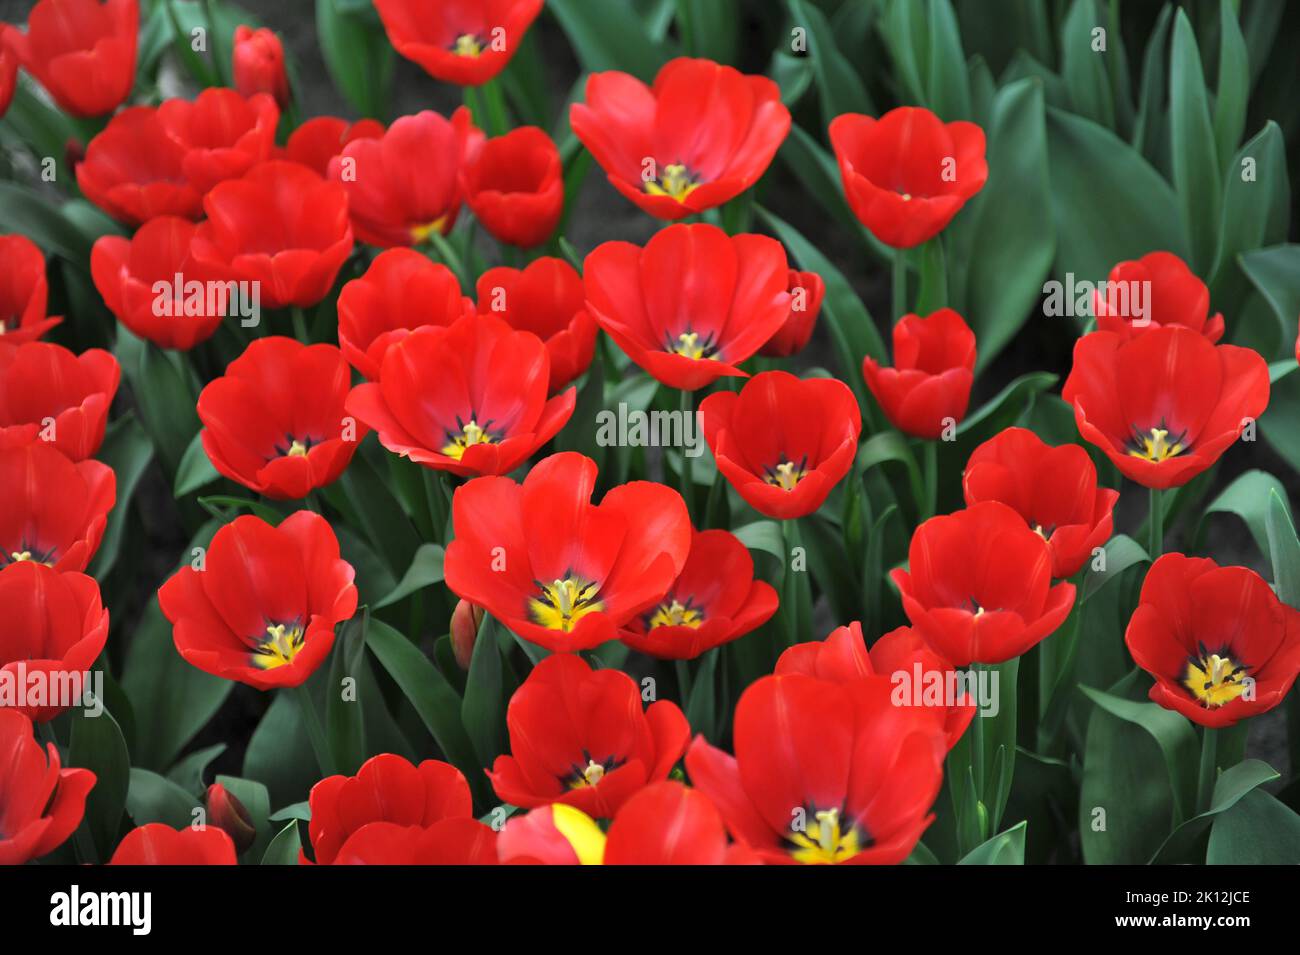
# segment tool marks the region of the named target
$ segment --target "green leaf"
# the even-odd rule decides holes
[[[1205,275],[1214,261],[1221,215],[1222,179],[1202,67],[1196,39],[1185,11],[1181,9],[1175,16],[1170,71],[1170,99],[1171,153],[1173,180],[1191,240],[1193,271]]]
[[[1167,72],[1164,62],[1173,10],[1172,4],[1165,3],[1150,34],[1145,51],[1141,76],[1138,109],[1132,137],[1133,147],[1154,163],[1157,153],[1157,123],[1164,118],[1164,108]]]
[[[678,0],[676,22],[688,55],[710,59],[723,63],[735,62],[737,57],[738,36],[741,22],[738,7],[738,0]]]
[[[116,847],[126,805],[130,778],[130,755],[118,724],[106,709],[97,716],[89,716],[83,707],[73,711],[67,765],[92,770],[96,777],[95,785],[87,797],[84,816],[78,831],[77,845],[93,851],[93,857],[83,861],[100,863],[107,862]]]
[[[1280,340],[1289,357],[1297,332],[1297,318],[1300,314],[1300,244],[1282,244],[1239,254],[1237,262],[1247,277],[1272,309],[1280,330]]]
[[[12,182],[0,182],[0,232],[21,234],[30,239],[46,253],[59,256],[84,269],[89,260],[92,239],[86,236],[61,214],[58,206],[52,203],[49,198]],[[62,157],[63,149],[60,145],[55,157]]]
[[[339,0],[316,0],[316,24],[321,54],[335,85],[356,111],[366,116],[386,122],[396,55],[382,28],[367,17],[345,10]]]
[[[1271,493],[1276,492],[1285,495],[1284,485],[1278,478],[1261,470],[1251,470],[1240,475],[1205,508],[1205,513],[1233,513],[1246,523],[1262,554],[1269,555],[1269,544],[1267,526]],[[1283,504],[1289,516],[1289,507],[1283,497]]]
[[[610,0],[596,5],[586,0],[551,0],[545,6],[556,19],[574,50],[583,69],[588,72],[616,70],[630,73],[648,83],[673,53],[666,44],[653,41],[643,23],[626,0]]]
[[[1250,79],[1247,49],[1234,9],[1234,0],[1220,0],[1220,37],[1217,92],[1213,115],[1213,128],[1220,164],[1226,163],[1232,158],[1245,128]]]
[[[218,775],[214,781],[226,789],[245,807],[256,834],[254,841],[242,855],[245,861],[260,859],[274,836],[269,822],[270,808],[270,797],[268,789],[262,782],[252,779],[223,775]]]
[[[271,841],[261,859],[261,865],[299,865],[299,853],[302,847],[296,820],[291,820],[282,827]]]
[[[370,613],[364,608],[356,616],[343,625],[337,637],[332,654],[329,680],[325,689],[326,728],[330,750],[339,773],[353,776],[367,758],[365,712],[360,700],[360,670],[365,664],[365,634]],[[350,692],[345,691],[344,680],[350,680]]]
[[[1062,25],[1061,44],[1061,72],[1076,113],[1108,128],[1115,128],[1114,101],[1105,58],[1116,54],[1110,52],[1101,53],[1093,49],[1093,29],[1106,27],[1095,0],[1074,0]]]
[[[129,775],[129,786],[127,794],[126,807],[134,826],[138,827],[152,823],[162,823],[177,829],[190,825],[194,821],[193,810],[201,805],[195,796],[165,777],[141,768],[131,768]]]
[[[397,587],[373,605],[376,610],[392,605],[425,588],[441,582],[443,578],[444,549],[440,544],[426,543],[419,547],[410,565]]]
[[[267,820],[271,822],[282,822],[293,819],[305,821],[311,821],[310,801],[301,801],[289,805],[271,814]]]
[[[1151,864],[1182,863],[1193,863],[1201,861],[1190,857],[1191,849],[1218,815],[1230,809],[1253,790],[1266,783],[1280,778],[1280,774],[1267,764],[1255,759],[1248,759],[1225,770],[1216,781],[1210,808],[1186,821],[1171,834],[1151,860]]]
[[[1273,569],[1274,583],[1279,599],[1291,607],[1300,609],[1300,545],[1288,505],[1276,488],[1269,491],[1269,501],[1265,527],[1268,544],[1268,551]]]
[[[1271,795],[1257,789],[1246,794],[1232,807],[1219,815],[1212,826],[1206,858],[1206,864],[1290,865],[1300,864],[1300,816]]]
[[[928,0],[927,19],[930,31],[929,72],[927,91],[927,103],[930,109],[946,121],[973,119],[970,88],[958,22],[949,0]]]
[[[153,458],[153,447],[147,435],[133,415],[128,413],[110,424],[98,456],[99,460],[113,468],[116,479],[116,500],[107,520],[103,537],[91,567],[90,574],[100,580],[105,579],[115,565],[120,553],[127,519],[135,493],[144,474]]]
[[[700,656],[698,669],[695,674],[689,699],[684,702],[685,715],[689,724],[696,733],[701,734],[707,739],[717,739],[716,720],[716,673],[720,648],[715,647]]]
[[[1126,535],[1120,534],[1112,538],[1104,547],[1106,560],[1105,571],[1092,571],[1091,562],[1087,565],[1080,589],[1079,604],[1081,605],[1103,588],[1123,575],[1126,570],[1141,563],[1150,562],[1150,558],[1145,549],[1135,541]]]
[[[313,752],[307,730],[302,721],[300,708],[291,693],[278,693],[274,698],[253,733],[244,756],[242,771],[244,777],[258,780],[266,784],[272,804],[279,805],[306,798],[311,786],[322,777]]]
[[[142,341],[119,325],[116,353],[138,403],[140,416],[169,475],[175,475],[183,455],[200,427],[195,405],[196,396],[192,383],[187,377],[185,359],[176,353],[166,353],[151,343]]]
[[[203,447],[201,431],[196,433],[182,456],[177,469],[174,485],[174,497],[179,498],[205,487],[222,477],[212,464]]]
[[[194,796],[202,795],[206,791],[205,775],[212,762],[228,749],[227,743],[217,743],[188,754],[179,760],[167,771],[166,778]]]
[[[485,614],[475,639],[461,712],[462,722],[477,754],[480,766],[491,766],[498,755],[508,750],[505,721],[507,700],[504,693],[501,654],[499,650],[496,620]]]
[[[825,16],[816,5],[805,0],[786,0],[794,26],[806,28],[808,55],[811,60],[821,108],[822,124],[825,128],[836,116],[847,113],[874,113],[875,109],[858,71],[845,57],[836,45],[835,34]]]
[[[760,520],[734,529],[733,534],[750,550],[758,550],[772,555],[783,567],[786,560],[784,540],[780,524],[769,520]]]
[[[1024,865],[1024,857],[1027,822],[1022,821],[1013,827],[993,837],[974,849],[958,862],[959,865]]]

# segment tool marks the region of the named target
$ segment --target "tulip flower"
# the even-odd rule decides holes
[[[464,86],[479,86],[493,79],[511,60],[529,27],[541,11],[543,0],[480,0],[474,3],[444,3],[439,0],[376,0],[375,6],[392,45],[403,57],[416,63],[436,79]]]
[[[724,376],[745,376],[737,366],[750,357],[782,327],[789,315],[788,268],[783,248],[774,239],[756,235],[729,236],[717,226],[675,224],[656,233],[643,248],[627,242],[605,242],[585,259],[584,274],[588,308],[596,320],[633,361],[666,386],[692,392]]]
[[[31,720],[20,711],[0,707],[0,865],[20,865],[48,854],[69,839],[82,821],[87,795],[97,782],[96,774],[86,769],[62,768],[58,748],[52,744],[42,745],[35,740]]]
[[[665,779],[686,748],[691,731],[681,710],[672,701],[658,700],[642,711],[640,686],[625,673],[610,669],[593,670],[578,655],[559,653],[546,657],[534,667],[508,704],[507,715],[511,754],[499,756],[488,775],[500,800],[528,809],[553,803],[564,803],[597,818],[611,818],[633,794],[650,783]]]
[[[587,370],[594,356],[597,330],[595,321],[585,307],[585,293],[582,278],[573,267],[561,259],[543,256],[534,260],[522,270],[505,267],[488,268],[477,281],[477,312],[497,316],[518,330],[532,332],[544,341],[550,361],[549,393],[556,393]]]
[[[482,609],[464,600],[459,600],[454,608],[449,627],[450,642],[457,665],[467,673],[470,667],[479,630],[485,616]]]
[[[222,784],[214,783],[207,790],[204,798],[212,825],[224,831],[231,839],[237,853],[244,853],[256,840],[256,829],[247,809],[241,801]]]
[[[385,126],[377,120],[364,118],[354,123],[335,117],[321,116],[305,121],[290,133],[283,151],[277,154],[276,158],[287,159],[307,166],[324,178],[328,178],[330,161],[341,154],[345,146],[356,139],[377,139],[383,137]]]
[[[599,824],[582,810],[563,803],[552,803],[509,818],[498,837],[498,857],[503,864],[532,865],[603,865],[607,838]]]
[[[942,231],[961,208],[983,188],[988,176],[983,129],[973,123],[961,121],[945,123],[925,108],[905,106],[887,112],[878,119],[858,114],[842,114],[832,121],[829,128],[831,144],[838,161],[847,201],[853,212],[878,240],[896,249],[909,248],[929,240]]]
[[[557,652],[586,650],[617,637],[617,630],[659,601],[680,574],[690,549],[691,527],[685,504],[676,490],[641,480],[611,489],[599,505],[589,503],[597,474],[595,462],[577,453],[563,452],[544,459],[531,468],[521,485],[505,477],[478,478],[457,489],[453,499],[454,538],[447,548],[444,564],[447,585],[456,595],[483,608],[516,635]]]
[[[897,864],[908,856],[934,817],[929,811],[939,791],[947,745],[942,729],[924,708],[896,706],[890,701],[891,688],[886,680],[860,680],[840,685],[797,674],[764,677],[746,688],[735,708],[734,758],[697,737],[685,757],[690,781],[716,805],[733,837],[771,864]]]
[[[116,359],[108,352],[90,348],[79,356],[57,344],[35,341],[12,348],[0,349],[0,445],[14,447],[38,440],[48,442],[76,463],[92,457],[98,452],[104,436],[109,409],[120,383],[120,368]]]
[[[356,386],[347,400],[347,412],[377,432],[380,443],[390,451],[428,467],[460,475],[505,474],[517,467],[562,428],[574,411],[576,388],[548,400],[549,360],[541,340],[529,332],[517,332],[498,319],[473,315],[460,319],[449,328],[433,326],[418,329],[386,349],[378,382]]]
[[[775,357],[788,357],[802,351],[812,335],[825,292],[825,286],[821,277],[811,272],[802,272],[791,269],[789,273],[788,288],[791,298],[791,310],[784,324],[771,339],[758,350],[760,355]]]
[[[157,108],[158,119],[164,130],[185,149],[181,164],[185,177],[200,195],[206,194],[219,182],[240,177],[271,155],[280,114],[273,98],[263,93],[256,93],[247,98],[230,89],[210,88],[200,93],[195,100],[169,99]]]
[[[924,318],[913,314],[904,315],[893,328],[894,368],[882,367],[870,355],[863,359],[863,375],[869,389],[891,423],[906,434],[925,439],[938,439],[950,424],[955,426],[965,415],[973,382],[976,357],[975,336],[960,315],[950,308],[942,308]]]
[[[1135,260],[1118,263],[1111,271],[1105,287],[1094,292],[1094,309],[1098,330],[1113,332],[1127,338],[1148,329],[1174,325],[1183,326],[1204,335],[1210,343],[1217,343],[1224,335],[1225,325],[1221,313],[1209,318],[1209,289],[1176,254],[1156,251]]]
[[[230,836],[221,829],[214,826],[174,828],[161,823],[152,823],[132,830],[121,840],[108,865],[151,865],[174,866],[209,865],[237,865],[235,846]]]
[[[837,379],[817,378],[802,380],[786,372],[763,372],[747,382],[740,392],[719,391],[706,397],[700,406],[704,435],[722,474],[748,504],[767,516],[779,519],[798,518],[816,511],[852,466],[861,429],[860,411],[851,390]]]
[[[327,657],[334,641],[335,627],[355,614],[357,599],[353,568],[339,557],[338,541],[326,520],[311,511],[298,511],[274,527],[251,515],[242,516],[218,529],[200,565],[186,565],[163,584],[158,593],[160,608],[173,627],[173,637],[178,653],[192,665],[211,674],[262,689],[300,686]]]
[[[517,128],[504,135],[487,141],[475,156],[461,168],[461,184],[467,204],[486,230],[500,242],[523,248],[538,246],[550,238],[560,220],[564,206],[563,169],[557,146],[543,130],[532,126]]]
[[[755,579],[753,561],[749,551],[738,538],[727,530],[693,531],[691,548],[681,572],[662,599],[619,631],[621,640],[633,649],[663,659],[689,660],[754,630],[773,616],[778,604],[776,590],[764,581]]]
[[[91,459],[74,463],[48,443],[38,440],[21,447],[0,450],[0,530],[0,568],[29,560],[49,565],[59,572],[84,572],[99,545],[116,496],[116,480],[112,468]]]
[[[1020,655],[1056,630],[1067,618],[1074,604],[1075,586],[1066,582],[1052,584],[1052,555],[1044,537],[1030,528],[1018,513],[999,501],[986,501],[950,515],[932,518],[919,526],[910,541],[908,570],[896,569],[889,574],[900,593],[904,609],[917,633],[938,653],[955,666],[966,666],[974,662],[996,664]]]
[[[33,341],[61,322],[61,318],[47,316],[48,290],[44,257],[39,248],[25,236],[16,235],[0,235],[0,260],[6,264],[0,271],[0,349]]]
[[[6,24],[0,24],[0,119],[4,116],[10,105],[17,86],[17,76],[18,60],[16,55],[8,48],[4,35],[9,28]]]
[[[290,104],[290,87],[285,67],[283,46],[278,36],[267,28],[254,29],[244,24],[239,24],[233,33],[232,70],[235,87],[241,95],[246,96],[262,93],[271,95],[282,110]]]
[[[463,163],[475,157],[483,142],[483,133],[474,126],[469,111],[463,107],[456,110],[449,120],[429,110],[395,120],[380,138],[354,138],[329,163],[329,178],[341,183],[347,195],[353,226],[360,241],[379,247],[413,246],[426,242],[432,233],[447,235],[454,224],[462,201],[460,170]]]
[[[1113,510],[1120,493],[1097,485],[1096,469],[1086,451],[1078,445],[1049,446],[1028,429],[1007,428],[975,449],[967,463],[962,480],[967,505],[989,500],[999,501],[1015,509],[1028,525],[1047,540],[1052,560],[1052,577],[1064,579],[1073,575],[1093,556],[1094,550],[1109,541],[1113,528]]]
[[[203,449],[219,473],[261,494],[277,499],[301,499],[315,489],[334,483],[346,468],[368,430],[345,410],[350,384],[350,370],[339,349],[327,344],[306,345],[286,337],[273,336],[253,340],[241,356],[231,363],[225,374],[209,383],[200,394],[196,409],[204,427],[201,438]]]
[[[340,850],[356,834],[373,823],[386,823],[401,827],[427,827],[445,820],[472,818],[472,799],[468,784],[461,772],[450,764],[436,760],[426,760],[415,766],[401,756],[385,753],[369,758],[354,776],[335,775],[322,780],[312,787],[309,798],[311,813],[309,835],[317,864],[335,864]]]
[[[1248,567],[1220,567],[1213,560],[1168,553],[1155,561],[1144,580],[1140,597],[1125,634],[1125,642],[1135,662],[1156,680],[1149,692],[1151,700],[1205,727],[1222,728],[1267,711],[1283,702],[1300,672],[1300,613],[1280,601],[1266,581]]]
[[[76,698],[55,698],[56,689],[65,686],[78,691],[88,689],[82,682],[106,645],[110,617],[102,605],[99,587],[94,579],[79,573],[61,573],[33,559],[13,563],[0,572],[0,617],[6,621],[5,639],[0,646],[0,671],[21,682],[25,673],[28,681],[43,673],[48,691],[45,700],[31,700],[16,708],[35,722],[45,723],[81,702],[82,692],[75,693]]]
[[[1161,490],[1184,484],[1211,466],[1267,407],[1270,388],[1268,364],[1252,349],[1228,345],[1213,345],[1203,334],[1175,325],[1148,330],[1129,340],[1114,332],[1096,332],[1082,337],[1075,345],[1073,366],[1061,394],[1072,405],[1080,436],[1100,449],[1125,476],[1146,487]]]
[[[112,112],[128,97],[135,80],[139,11],[138,0],[38,0],[29,15],[26,34],[13,27],[5,31],[7,44],[22,65],[47,90],[60,108],[77,117],[96,117]]]
[[[492,828],[472,817],[445,819],[428,826],[403,826],[388,822],[372,822],[355,831],[342,846],[332,865],[494,865],[498,863],[497,834]]]
[[[412,330],[425,326],[449,326],[462,317],[476,313],[474,303],[462,294],[458,281],[449,269],[410,249],[391,249],[378,254],[362,277],[346,282],[338,298],[338,336],[341,349],[350,364],[368,380],[378,381],[383,358],[389,346],[402,339]]]
[[[663,65],[650,88],[632,75],[615,71],[592,73],[586,81],[586,101],[570,106],[571,129],[604,170],[612,186],[647,213],[661,219],[676,220],[717,207],[738,196],[761,178],[790,130],[791,116],[781,101],[779,86],[767,77],[742,74],[734,68],[703,59],[677,58]]]
[[[129,225],[137,226],[159,216],[170,215],[196,220],[203,215],[203,195],[185,175],[184,164],[188,150],[184,144],[168,133],[156,109],[148,107],[133,107],[115,115],[103,131],[89,141],[84,160],[76,165],[77,184],[87,198],[114,218]]]

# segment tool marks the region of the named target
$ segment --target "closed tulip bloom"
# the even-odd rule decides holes
[[[270,94],[281,109],[287,107],[290,101],[290,88],[285,66],[284,50],[279,37],[272,31],[266,28],[254,29],[244,24],[238,24],[233,35],[232,70],[235,87],[242,96],[250,96],[259,93]]]
[[[276,154],[276,158],[287,159],[307,166],[323,177],[328,178],[330,161],[341,154],[345,146],[354,140],[367,138],[376,139],[383,136],[386,127],[375,119],[364,118],[353,123],[336,117],[320,116],[305,121],[290,133],[284,149]]]
[[[935,237],[984,185],[988,177],[983,129],[973,123],[961,121],[945,123],[925,108],[905,106],[887,112],[878,119],[860,114],[842,114],[831,122],[828,133],[838,162],[848,204],[860,221],[884,244],[897,248],[910,248]]]
[[[781,101],[779,86],[767,77],[742,74],[734,68],[704,59],[676,58],[663,66],[650,87],[631,75],[616,71],[593,73],[587,78],[585,102],[570,106],[570,120],[574,132],[604,170],[611,184],[638,207],[659,219],[676,220],[719,206],[745,191],[762,177],[789,131],[792,117]]]
[[[244,515],[221,527],[213,537],[200,570],[187,564],[161,586],[158,596],[162,612],[173,625],[173,640],[182,658],[203,671],[261,689],[300,686],[327,657],[334,641],[336,625],[353,617],[358,600],[353,568],[339,557],[339,543],[326,519],[311,511],[298,511],[274,527],[254,516]]]
[[[226,832],[215,826],[174,828],[161,823],[152,823],[132,830],[124,837],[107,864],[136,866],[147,865],[175,866],[214,865],[237,865],[237,858],[234,843]]]
[[[595,462],[571,451],[546,457],[531,468],[521,485],[505,477],[478,478],[457,489],[453,499],[454,538],[446,550],[445,569],[447,585],[455,594],[483,608],[516,635],[556,652],[577,652],[616,638],[618,629],[659,601],[681,572],[690,550],[691,526],[684,502],[676,490],[650,482],[636,480],[610,490],[599,505],[589,503],[597,474]]]
[[[737,702],[734,726],[734,758],[697,737],[686,755],[686,768],[692,783],[716,805],[732,835],[769,864],[898,864],[908,856],[934,817],[930,812],[941,785],[946,739],[930,713],[919,707],[893,706],[890,688],[886,680],[863,680],[839,684],[794,674],[764,677],[749,686]]]
[[[7,623],[0,644],[0,670],[17,683],[42,673],[50,692],[45,700],[31,700],[16,708],[35,722],[45,723],[83,701],[83,692],[92,688],[81,683],[104,648],[108,636],[109,616],[102,604],[99,587],[94,579],[79,573],[61,573],[32,559],[14,563],[0,572],[0,615]],[[76,691],[73,698],[56,698],[55,689],[66,686]]]
[[[585,293],[582,278],[574,268],[562,259],[544,256],[536,259],[521,270],[505,267],[488,268],[477,281],[477,311],[481,314],[496,315],[518,330],[531,332],[543,340],[550,360],[550,393],[556,393],[587,371],[594,356],[597,330],[595,321],[585,307]]]
[[[683,390],[696,390],[724,376],[746,376],[739,367],[781,328],[789,314],[788,267],[783,247],[773,239],[757,235],[730,236],[711,224],[677,225],[660,230],[643,248],[627,242],[604,242],[585,259],[584,276],[588,307],[599,324],[634,362],[663,384]]]
[[[209,383],[200,394],[196,408],[204,429],[200,438],[205,452],[219,473],[261,494],[276,499],[298,499],[335,481],[347,467],[368,430],[344,409],[350,386],[350,371],[338,348],[327,344],[306,345],[286,337],[275,336],[253,340],[242,355],[228,366],[225,374]]]
[[[212,825],[220,829],[230,836],[238,854],[245,852],[256,840],[256,829],[247,809],[242,802],[221,783],[215,783],[208,787],[204,798]]]
[[[1244,567],[1221,567],[1211,560],[1166,553],[1151,566],[1144,581],[1139,600],[1124,637],[1133,660],[1156,680],[1149,692],[1151,700],[1208,728],[1222,728],[1267,711],[1283,702],[1300,672],[1300,612],[1282,603],[1259,574]]]
[[[98,548],[105,529],[108,513],[115,504],[116,482],[113,469],[93,459],[74,463],[46,442],[37,440],[20,447],[0,450],[0,524],[0,568],[28,560],[46,564],[61,572],[83,572]]]
[[[787,357],[802,351],[812,336],[825,291],[825,286],[821,277],[811,272],[802,272],[791,269],[789,273],[788,288],[791,298],[790,313],[785,322],[773,337],[759,349],[759,354],[772,357]]]
[[[1007,428],[975,449],[967,463],[962,480],[967,505],[989,500],[999,501],[1015,509],[1030,527],[1047,540],[1052,559],[1052,576],[1059,579],[1072,576],[1110,539],[1113,528],[1113,510],[1120,492],[1098,486],[1096,468],[1086,451],[1078,445],[1050,446],[1025,428]]]
[[[357,138],[346,144],[341,153],[330,161],[329,178],[343,185],[358,240],[382,248],[423,244],[432,233],[448,234],[454,224],[463,198],[459,175],[463,163],[473,158],[483,144],[483,133],[474,126],[469,111],[461,106],[449,119],[429,110],[395,120],[380,138]]]
[[[116,359],[108,352],[92,348],[78,355],[56,344],[44,342],[31,342],[11,349],[0,349],[0,445],[15,446],[38,440],[48,442],[76,463],[96,455],[103,441],[109,410],[120,383],[120,368]]]
[[[389,249],[377,255],[363,275],[346,283],[340,293],[337,306],[339,344],[349,363],[368,380],[377,382],[384,355],[392,344],[405,338],[412,330],[425,326],[449,326],[462,317],[476,313],[474,303],[462,293],[457,277],[446,267],[411,249]]]
[[[504,135],[487,141],[477,155],[462,168],[462,184],[467,204],[487,231],[500,242],[523,248],[532,248],[549,239],[559,222],[564,206],[563,170],[557,146],[544,131],[535,127],[519,127]]]
[[[509,63],[530,26],[542,9],[543,0],[480,0],[474,3],[446,3],[439,0],[376,0],[375,5],[390,41],[399,54],[419,65],[436,79],[464,86],[479,86],[491,80]]]
[[[1052,556],[1045,540],[1007,505],[992,500],[924,522],[914,533],[909,548],[908,570],[896,569],[889,574],[901,594],[903,607],[915,630],[933,649],[953,665],[961,667],[974,663],[996,664],[1020,655],[1056,630],[1068,616],[1074,604],[1075,586],[1065,582],[1052,584]]]
[[[1127,338],[1148,329],[1179,324],[1202,334],[1212,343],[1217,343],[1224,335],[1225,325],[1221,314],[1209,315],[1209,289],[1176,254],[1159,251],[1146,254],[1139,259],[1118,263],[1109,274],[1107,286],[1094,292],[1094,309],[1098,330],[1115,332]]]
[[[706,397],[700,406],[704,435],[722,474],[747,503],[766,516],[781,519],[801,517],[816,511],[852,466],[861,429],[860,411],[851,390],[837,379],[817,378],[802,380],[784,371],[764,372],[748,381],[739,393],[721,390]]]
[[[713,648],[755,630],[773,616],[779,603],[772,585],[754,578],[753,560],[746,546],[728,530],[694,531],[690,552],[678,578],[659,602],[635,618],[619,632],[623,642],[634,649],[662,659],[692,659]]]
[[[29,14],[26,34],[14,27],[5,31],[7,44],[25,69],[34,76],[63,110],[77,117],[97,117],[111,112],[128,97],[135,79],[139,10],[137,0],[39,0]]]
[[[6,264],[0,271],[0,349],[33,341],[61,322],[61,318],[47,316],[48,290],[44,257],[40,249],[24,235],[0,235],[0,260]]]
[[[1204,335],[1181,326],[1167,326],[1146,331],[1130,339],[1111,332],[1095,332],[1080,338],[1075,347],[1073,365],[1061,395],[1072,406],[1080,436],[1100,449],[1125,476],[1148,488],[1164,489],[1183,485],[1210,467],[1267,407],[1270,389],[1268,363],[1252,349],[1228,345],[1213,345]]]
[[[104,129],[90,141],[83,161],[76,165],[77,184],[87,198],[114,218],[129,225],[137,226],[159,216],[176,216],[196,220],[203,216],[203,195],[185,175],[186,146],[167,132],[156,109],[148,107],[133,107],[115,115]]]
[[[904,315],[893,329],[894,367],[883,367],[868,355],[864,360],[863,371],[866,384],[890,422],[901,431],[915,437],[933,440],[939,438],[949,423],[956,424],[965,416],[973,383],[976,354],[975,336],[961,316],[951,308],[942,308],[924,318],[913,314]]]
[[[576,388],[548,400],[549,360],[541,340],[529,332],[516,332],[499,319],[471,314],[447,328],[430,326],[416,330],[386,350],[377,383],[358,385],[347,399],[347,411],[375,432],[386,449],[428,467],[463,475],[508,474],[552,438],[571,417],[576,399]]]
[[[332,865],[385,865],[389,866],[436,865],[498,865],[497,832],[477,819],[466,817],[442,820],[427,826],[403,826],[388,822],[372,822],[355,831],[341,847]]]
[[[611,818],[633,794],[650,783],[665,779],[686,748],[691,731],[681,710],[673,702],[661,699],[642,711],[640,686],[627,674],[613,669],[592,670],[584,660],[574,654],[556,653],[540,661],[512,697],[506,713],[512,753],[498,757],[489,775],[499,799],[527,809],[558,801],[598,818]]]
[[[70,838],[81,822],[84,814],[86,797],[97,781],[95,773],[85,769],[62,768],[58,748],[52,743],[43,746],[34,738],[31,720],[18,710],[0,707],[0,865],[21,865],[48,854]]]
[[[240,177],[271,155],[280,114],[273,98],[258,92],[246,98],[232,89],[210,88],[201,92],[194,101],[177,98],[165,101],[158,108],[159,121],[170,136],[183,145],[182,171],[197,192],[204,195],[219,182]]]

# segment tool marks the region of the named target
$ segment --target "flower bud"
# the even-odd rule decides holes
[[[483,609],[461,599],[454,609],[450,625],[451,644],[457,664],[465,671],[469,670],[476,638],[484,616]]]
[[[247,809],[227,788],[217,782],[208,788],[205,796],[210,824],[226,832],[234,843],[237,853],[242,853],[250,847],[256,838],[256,831]]]
[[[235,87],[241,95],[247,97],[259,92],[271,94],[282,109],[289,105],[290,91],[285,67],[283,46],[278,36],[267,28],[252,29],[242,24],[235,28],[232,67]]]

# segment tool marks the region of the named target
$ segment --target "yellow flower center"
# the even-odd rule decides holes
[[[843,862],[860,853],[865,848],[858,829],[851,827],[846,830],[841,827],[838,808],[814,812],[815,823],[807,832],[791,831],[786,838],[794,845],[789,850],[791,857],[802,864],[829,864]]]
[[[483,50],[483,45],[477,36],[472,34],[462,34],[456,38],[452,48],[454,53],[459,56],[476,57],[480,56]]]
[[[302,442],[295,439],[291,444],[285,456],[306,456],[308,451],[307,446]]]
[[[599,585],[571,574],[547,584],[538,581],[539,595],[528,600],[528,610],[534,622],[543,627],[570,633],[578,621],[588,614],[603,611],[603,604],[598,598]]]
[[[648,618],[648,628],[652,629],[663,626],[686,626],[692,628],[700,627],[704,619],[704,615],[701,609],[692,606],[692,598],[688,598],[685,605],[675,598],[669,603],[661,603]]]
[[[1220,707],[1243,695],[1247,686],[1243,678],[1248,667],[1235,661],[1231,656],[1218,653],[1208,653],[1202,645],[1199,656],[1191,657],[1188,661],[1183,683],[1195,700],[1210,709]]]
[[[666,196],[680,202],[701,185],[690,174],[684,164],[671,164],[664,167],[662,175],[657,179],[646,182],[644,186],[645,192],[651,195],[659,195]]]
[[[17,562],[31,561],[33,558],[31,551],[27,550],[17,551],[11,553],[11,560],[16,563]]]
[[[469,447],[480,444],[489,444],[497,442],[497,436],[485,427],[478,424],[472,416],[468,422],[461,422],[458,417],[457,424],[461,427],[459,432],[447,431],[448,442],[440,452],[456,460],[461,460],[465,452]],[[485,425],[489,426],[493,423],[489,421]]]
[[[575,780],[572,788],[579,788],[583,786],[595,786],[602,780],[605,774],[605,768],[602,764],[598,763],[593,760],[589,760],[587,765],[582,771],[579,779]]]
[[[1184,443],[1185,432],[1171,439],[1168,428],[1151,428],[1146,434],[1135,428],[1128,455],[1159,463],[1176,456],[1186,450]]]
[[[443,216],[431,222],[421,225],[410,227],[410,233],[416,245],[424,244],[433,233],[445,234],[447,222],[447,217]]]
[[[764,480],[768,483],[787,491],[793,491],[797,485],[807,474],[807,457],[805,456],[798,462],[792,462],[783,459],[773,467],[765,469]]]
[[[665,339],[665,350],[671,353],[678,354],[693,359],[715,359],[719,348],[714,344],[712,332],[702,338],[698,332],[687,331],[680,334],[675,338],[667,333]]]
[[[297,623],[268,625],[266,629],[266,637],[252,652],[252,661],[258,668],[271,669],[290,664],[304,646],[305,638],[305,628]]]

